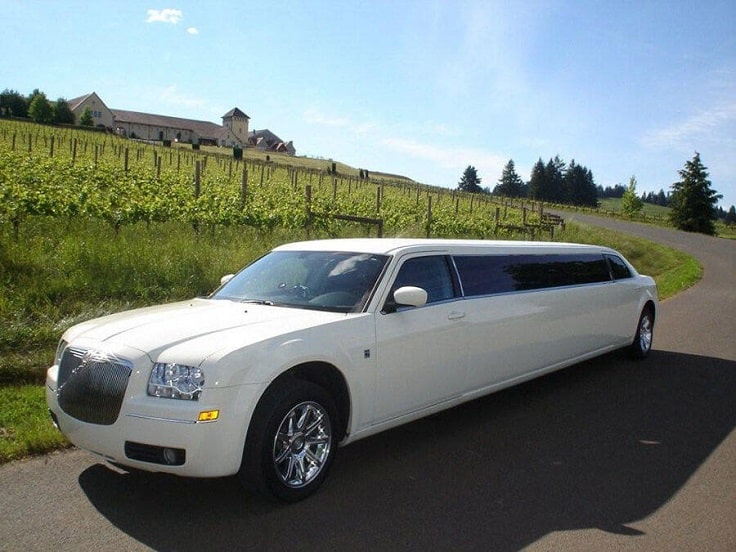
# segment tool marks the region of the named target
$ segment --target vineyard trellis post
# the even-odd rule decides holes
[[[426,237],[429,238],[431,237],[432,211],[432,196],[428,194],[427,210],[426,223]]]
[[[306,212],[305,227],[307,238],[308,239],[310,238],[312,223],[311,198],[312,200],[312,186],[308,184],[305,188],[306,200]]]
[[[240,196],[241,204],[241,209],[245,208],[247,201],[248,173],[247,166],[244,162],[243,167],[241,183],[241,198]]]

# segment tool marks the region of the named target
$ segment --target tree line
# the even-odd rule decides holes
[[[533,167],[529,181],[525,182],[516,172],[513,159],[508,161],[494,189],[480,187],[481,180],[472,164],[466,168],[458,184],[458,189],[465,192],[490,194],[514,198],[518,197],[553,203],[598,208],[600,198],[622,198],[622,212],[628,216],[636,216],[642,209],[645,202],[670,208],[669,220],[677,229],[714,235],[716,231],[714,222],[719,219],[730,225],[736,224],[736,208],[732,205],[727,212],[716,205],[721,197],[712,187],[707,171],[700,158],[700,154],[696,152],[692,160],[687,161],[684,168],[678,172],[680,180],[672,184],[671,192],[643,193],[640,197],[636,193],[636,178],[631,176],[628,187],[620,184],[604,188],[595,184],[592,171],[572,160],[568,165],[557,155],[545,164],[540,157]]]
[[[27,97],[17,91],[5,88],[0,95],[0,117],[26,118],[38,123],[47,124],[65,124],[72,125],[76,123],[75,116],[65,98],[59,98],[54,102],[49,100],[44,92],[36,88]],[[90,109],[86,108],[80,119],[80,126],[93,126],[93,119]]]
[[[598,203],[598,192],[591,170],[573,160],[568,165],[557,155],[545,164],[540,157],[532,169],[530,181],[526,182],[519,176],[515,169],[515,163],[511,158],[505,166],[500,179],[492,191],[488,188],[481,188],[477,170],[472,166],[467,167],[458,185],[459,190],[472,193],[483,193],[509,197],[521,197],[550,203],[571,204],[571,205],[597,207]]]

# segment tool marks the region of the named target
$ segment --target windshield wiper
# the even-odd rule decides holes
[[[252,304],[261,305],[274,306],[275,304],[274,302],[267,300],[246,299],[240,301],[241,303]]]

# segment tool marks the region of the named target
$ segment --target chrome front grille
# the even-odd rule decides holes
[[[98,351],[67,347],[63,354],[59,368],[57,394],[59,406],[69,415],[82,421],[102,425],[111,425],[117,420],[125,393],[129,377],[132,371],[132,363]]]

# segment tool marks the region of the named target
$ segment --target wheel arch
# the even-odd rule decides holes
[[[351,403],[349,389],[345,378],[338,368],[329,363],[321,361],[314,361],[300,364],[293,367],[279,375],[268,387],[263,393],[262,398],[275,386],[288,385],[289,379],[297,379],[310,382],[323,388],[331,395],[335,403],[338,413],[337,442],[341,441],[347,434],[351,408]]]
[[[640,312],[644,312],[644,310],[649,310],[652,315],[652,320],[653,324],[656,320],[657,314],[657,310],[654,299],[649,298],[645,302]]]

